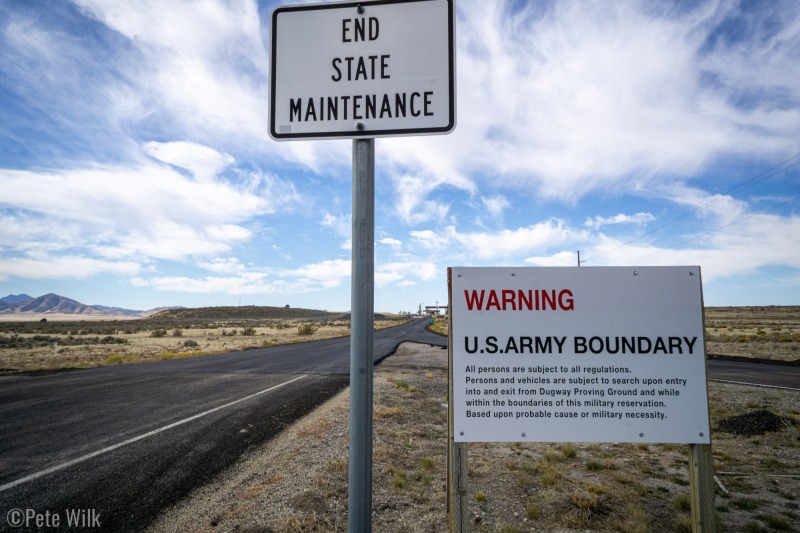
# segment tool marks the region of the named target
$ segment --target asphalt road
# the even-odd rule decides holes
[[[87,530],[86,526],[100,525],[99,531],[141,531],[159,512],[236,461],[245,451],[262,443],[349,384],[349,337],[211,356],[59,373],[43,376],[16,376],[0,378],[0,531],[35,531],[59,523],[52,531]],[[442,344],[445,339],[424,330],[424,320],[375,332],[374,353],[376,362],[393,353],[402,341]],[[67,523],[71,514],[83,520],[72,529]],[[20,519],[24,527],[12,527]]]
[[[42,376],[13,376],[0,378],[0,531],[87,531],[87,526],[100,525],[95,531],[139,531],[161,510],[178,501],[195,487],[207,483],[249,449],[256,447],[349,384],[349,337],[211,356],[59,373]],[[709,378],[800,388],[800,368],[722,361],[708,361]],[[424,320],[375,332],[374,354],[376,362],[390,355],[401,342],[408,341],[446,346],[447,340],[424,330]],[[73,528],[68,527],[68,509],[84,522]],[[21,519],[27,526],[11,528],[10,520]],[[58,516],[58,528],[48,528]]]
[[[765,386],[788,388],[800,391],[800,367],[727,361],[721,360],[707,360],[708,378],[714,380],[753,384]]]

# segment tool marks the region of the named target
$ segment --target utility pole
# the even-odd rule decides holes
[[[580,250],[578,250],[577,253],[577,257],[578,267],[582,266],[581,265],[581,263],[585,262],[588,260],[583,260],[583,262],[580,258]]]

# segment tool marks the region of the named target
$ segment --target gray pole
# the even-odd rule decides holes
[[[353,533],[371,533],[372,489],[373,380],[374,259],[374,139],[353,139],[352,211],[351,347],[350,352],[350,435],[348,503],[348,532]]]

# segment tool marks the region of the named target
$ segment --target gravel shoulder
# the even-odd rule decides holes
[[[469,499],[471,529],[486,532],[689,531],[688,447],[682,445],[491,443],[469,445]],[[282,532],[347,530],[347,468],[349,389],[346,389],[267,443],[250,451],[235,465],[173,507],[168,508],[148,527],[149,532],[197,531]],[[446,498],[447,388],[447,351],[442,348],[406,343],[375,369],[374,410],[373,530],[383,532],[447,532]],[[797,531],[800,517],[800,427],[791,423],[800,417],[800,393],[715,382],[709,384],[714,463],[717,476],[716,503],[721,531]],[[734,418],[750,412],[762,412],[752,418],[754,427],[774,415],[788,422],[768,427],[777,430],[747,435],[750,418]],[[745,432],[722,431],[730,420]]]

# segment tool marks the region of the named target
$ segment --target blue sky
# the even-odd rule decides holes
[[[394,312],[445,302],[447,266],[576,265],[578,249],[585,266],[701,265],[706,305],[798,305],[800,299],[800,5],[795,0],[746,2],[558,1],[541,2],[461,0],[457,2],[457,129],[450,135],[377,139],[376,144],[376,310]],[[55,292],[86,303],[142,309],[168,305],[286,305],[334,310],[350,309],[351,141],[274,142],[268,137],[269,20],[276,3],[239,0],[122,0],[12,1],[0,3],[0,294]]]

